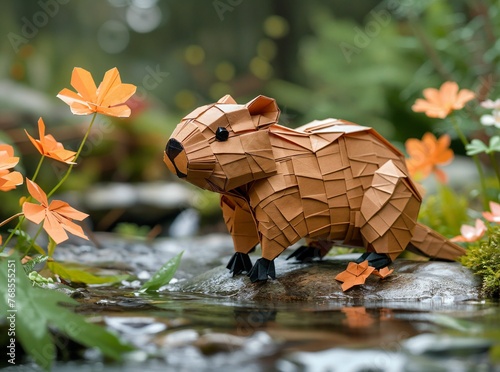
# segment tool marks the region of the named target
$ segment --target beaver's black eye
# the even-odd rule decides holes
[[[225,141],[228,139],[229,135],[229,133],[227,129],[223,127],[218,127],[215,133],[215,136],[218,141]]]

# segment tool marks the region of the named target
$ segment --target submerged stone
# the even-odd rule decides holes
[[[258,283],[251,283],[249,278],[244,275],[233,277],[224,266],[220,266],[178,284],[182,291],[218,296],[230,296],[235,300],[247,300],[280,302],[330,300],[339,300],[347,302],[382,301],[414,301],[441,304],[480,299],[480,281],[470,270],[455,262],[397,260],[391,265],[394,269],[393,274],[383,280],[371,275],[364,284],[343,292],[340,283],[334,279],[336,275],[343,271],[352,257],[340,257],[307,263],[298,263],[279,258],[275,260],[277,279]]]

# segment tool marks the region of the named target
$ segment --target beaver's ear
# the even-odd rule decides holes
[[[246,104],[246,106],[250,114],[255,125],[258,129],[277,123],[279,118],[280,112],[275,100],[266,96],[260,95],[252,100]]]
[[[218,100],[217,103],[226,104],[237,104],[237,102],[228,94]]]

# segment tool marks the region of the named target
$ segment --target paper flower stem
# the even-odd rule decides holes
[[[11,221],[16,218],[23,215],[23,213],[21,212],[18,213],[8,218],[0,223],[0,227]]]
[[[45,251],[39,252],[35,245],[36,240],[40,234],[43,228],[43,223],[41,223],[35,235],[32,239],[30,244],[26,250],[24,254],[27,255],[31,249],[31,248],[35,247],[36,250],[43,255],[45,255]]]
[[[7,246],[8,244],[15,234],[20,228],[25,218],[26,217],[22,216],[21,217],[15,228],[11,230],[11,232],[5,241],[2,246],[2,250],[4,250]]]
[[[40,160],[35,171],[33,175],[32,180],[35,181],[38,174],[40,170],[45,157],[45,156],[42,155]]]
[[[477,154],[471,156],[476,166],[479,175],[482,192],[483,197],[482,200],[484,210],[488,209],[487,191],[486,182],[483,170],[481,166],[479,158]],[[454,116],[450,114],[449,118],[451,123],[462,142],[465,148],[469,143],[463,131],[460,128]]]
[[[496,159],[495,152],[491,152],[489,153],[491,164],[494,170],[500,187],[500,170],[498,166],[498,163]]]
[[[81,152],[90,133],[92,127],[94,123],[97,113],[94,113],[93,115],[90,123],[75,156],[73,160],[74,163],[76,163],[77,160]],[[47,195],[49,199],[64,183],[69,176],[73,168],[73,166],[76,164],[71,164],[70,165],[63,177],[61,179]]]

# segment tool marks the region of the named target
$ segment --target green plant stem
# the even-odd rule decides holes
[[[24,254],[27,255],[31,249],[34,245],[37,238],[39,236],[41,232],[43,227],[43,223],[41,223],[35,235],[31,241],[31,243],[27,249]]]
[[[494,152],[490,152],[490,155],[489,153],[491,163],[496,175],[498,182],[500,188],[500,170],[498,166],[498,163],[496,159],[495,154]]]
[[[45,158],[45,157],[43,154],[42,156],[33,175],[31,180],[34,182],[37,177],[40,170],[43,162]]]
[[[482,201],[484,210],[488,210],[488,203],[486,182],[483,170],[480,163],[479,157],[476,155],[471,155],[472,158],[476,166],[479,175],[482,192]],[[453,115],[449,116],[451,123],[463,144],[466,148],[469,143],[466,136],[460,128],[456,119]]]
[[[75,156],[72,162],[76,162],[81,152],[90,133],[92,127],[94,123],[97,113],[94,113],[92,117],[91,121],[85,134]],[[69,176],[75,164],[71,164],[65,174],[61,179],[47,195],[47,198],[50,198],[64,183]]]
[[[13,237],[15,234],[15,233],[20,227],[24,221],[25,219],[24,214],[20,219],[18,223],[15,227],[11,232],[2,246],[2,249],[5,249],[10,241]],[[21,212],[20,214],[22,214]]]

